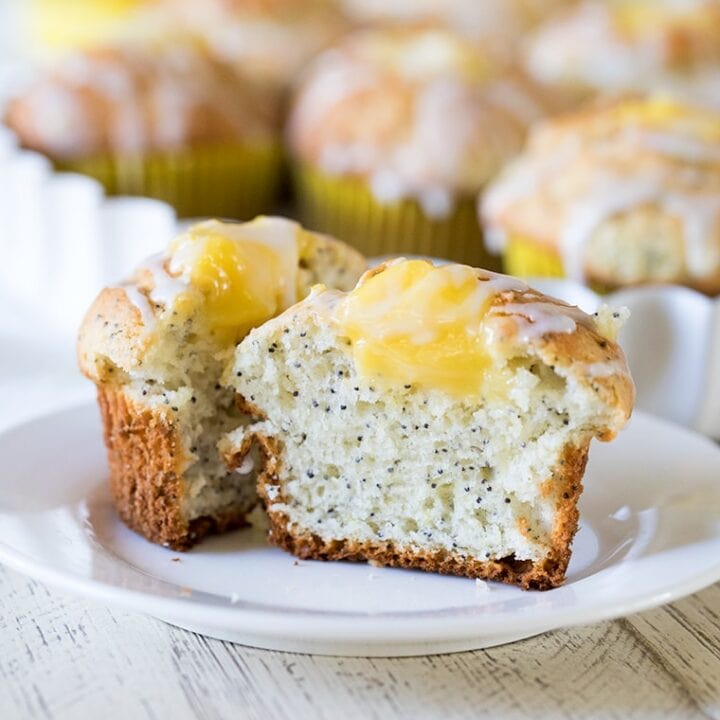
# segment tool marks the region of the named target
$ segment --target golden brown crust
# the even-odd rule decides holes
[[[131,301],[124,288],[120,287],[104,288],[88,310],[82,322],[77,341],[77,354],[79,366],[84,375],[95,382],[104,382],[113,365],[118,368],[127,369],[137,366],[142,357],[147,339],[144,333],[144,326],[140,309]],[[112,366],[105,363],[105,358],[112,360]]]
[[[513,557],[479,560],[443,549],[431,551],[396,544],[390,541],[360,542],[344,539],[325,539],[316,534],[292,527],[285,512],[273,510],[273,505],[288,502],[279,478],[282,459],[282,444],[278,439],[255,433],[252,438],[260,449],[262,458],[262,469],[258,477],[258,493],[265,503],[271,525],[269,539],[273,544],[303,559],[328,560],[364,561],[383,566],[411,568],[427,571],[502,582],[519,586],[523,589],[546,590],[562,585],[571,555],[571,546],[578,524],[577,502],[582,491],[582,480],[587,460],[589,441],[582,448],[567,446],[560,462],[546,482],[546,487],[555,500],[556,518],[547,555],[537,562],[517,560]],[[251,439],[247,437],[235,461],[239,463],[250,447]]]
[[[182,513],[182,503],[185,490],[183,475],[191,463],[191,458],[173,421],[161,411],[137,406],[120,389],[106,385],[98,387],[98,401],[102,416],[110,473],[110,488],[113,502],[122,520],[132,529],[151,541],[179,551],[188,549],[208,535],[248,525],[247,516],[251,508],[188,520]]]
[[[604,404],[614,409],[619,419],[614,428],[607,428],[597,437],[605,441],[611,440],[631,416],[635,400],[635,387],[627,367],[626,358],[620,345],[605,338],[593,330],[579,325],[577,331],[571,334],[555,333],[545,337],[537,353],[548,366],[563,369],[566,373],[576,375],[582,383],[590,387]],[[588,374],[586,369],[598,364],[617,367],[618,371],[608,375],[593,376]]]

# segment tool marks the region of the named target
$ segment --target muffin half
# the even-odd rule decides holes
[[[635,393],[623,354],[614,339],[621,314],[605,310],[598,318],[534,291],[515,279],[460,265],[436,267],[422,260],[393,262],[367,273],[350,294],[317,287],[307,299],[250,333],[239,346],[226,378],[256,421],[231,433],[220,445],[233,463],[241,464],[258,449],[261,457],[260,491],[270,516],[272,542],[303,558],[357,560],[509,582],[525,588],[547,589],[563,583],[578,519],[577,502],[591,438],[609,440],[627,423]]]
[[[79,363],[83,373],[97,385],[110,467],[110,487],[116,508],[124,522],[148,539],[179,550],[190,547],[207,534],[241,526],[257,501],[254,470],[249,459],[239,468],[227,467],[216,446],[221,437],[247,420],[235,401],[235,393],[220,380],[237,344],[247,332],[305,296],[312,285],[320,281],[339,288],[351,288],[365,267],[363,257],[339,241],[303,230],[298,224],[281,218],[259,218],[247,224],[228,224],[212,221],[196,225],[173,241],[165,254],[149,259],[128,283],[102,291],[86,315],[78,340]]]

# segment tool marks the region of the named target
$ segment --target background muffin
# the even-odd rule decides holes
[[[116,35],[119,24],[126,22],[141,8],[149,4],[151,0],[71,0],[26,0],[29,7],[29,27],[34,51],[38,51],[42,54],[62,52],[70,49],[87,48],[112,39]]]
[[[528,30],[560,8],[570,4],[570,0],[465,0],[411,0],[391,2],[384,0],[344,0],[343,5],[348,15],[357,22],[366,23],[406,25],[420,23],[429,23],[445,26],[505,53],[513,53],[519,40]]]
[[[268,209],[275,195],[280,161],[277,108],[272,98],[190,43],[167,43],[151,44],[125,44],[91,50],[66,57],[49,68],[7,108],[5,120],[24,146],[48,155],[58,168],[77,171],[98,178],[112,194],[147,195],[171,202],[182,215],[216,214],[243,218]]]
[[[503,251],[506,271],[524,276],[564,275],[598,284],[603,288],[651,282],[676,282],[710,293],[720,293],[720,114],[661,98],[620,100],[547,122],[533,132],[527,150],[503,172],[481,201],[487,240],[494,249]]]
[[[540,28],[529,42],[527,54],[528,69],[541,81],[574,90],[582,95],[594,94],[599,91],[662,91],[687,100],[720,108],[720,2],[716,0],[588,0]]]
[[[412,252],[435,255],[478,264],[487,263],[473,209],[474,196],[502,163],[520,149],[529,124],[543,115],[549,103],[546,97],[521,73],[506,68],[472,42],[441,29],[378,29],[356,32],[317,59],[301,84],[289,119],[288,138],[294,168],[300,213],[308,224],[351,241],[368,253]]]
[[[139,13],[126,32],[134,32],[138,29],[146,35],[187,34],[201,41],[209,52],[230,65],[238,72],[264,85],[266,89],[286,90],[311,58],[338,38],[349,27],[335,0],[201,0],[156,0],[145,12]]]

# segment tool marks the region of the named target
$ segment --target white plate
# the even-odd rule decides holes
[[[18,426],[0,434],[0,560],[19,571],[90,598],[141,612],[202,634],[264,648],[323,654],[393,656],[455,651],[485,647],[516,640],[559,627],[617,617],[674,600],[720,579],[720,450],[708,440],[666,422],[638,413],[627,430],[611,445],[594,444],[581,503],[581,527],[564,587],[543,593],[463,579],[356,564],[298,561],[281,551],[267,546],[260,527],[210,539],[189,553],[181,554],[150,544],[124,527],[115,515],[105,486],[106,466],[96,408],[83,405]]]

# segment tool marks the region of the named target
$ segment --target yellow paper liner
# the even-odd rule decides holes
[[[97,179],[110,195],[140,195],[163,200],[174,206],[180,217],[214,216],[247,220],[272,209],[277,199],[282,168],[282,153],[278,144],[253,145],[224,144],[210,147],[134,155],[120,154],[99,156],[68,161],[56,162],[57,169],[85,174]]]
[[[531,240],[517,235],[512,235],[508,238],[502,257],[503,272],[522,278],[565,278],[566,276],[561,255],[556,251]],[[610,284],[587,279],[586,284],[597,293],[604,294],[611,292],[618,287]]]
[[[438,220],[428,218],[415,200],[407,199],[387,204],[378,202],[361,179],[330,176],[307,165],[299,165],[292,169],[299,212],[305,225],[313,229],[331,234],[353,245],[368,256],[391,254],[415,254],[444,258],[478,267],[497,269],[500,261],[485,251],[477,216],[476,197],[463,197],[457,201],[453,212],[446,218]]]
[[[562,259],[558,252],[543,246],[538,243],[512,234],[508,239],[503,252],[503,267],[505,273],[521,277],[539,277],[564,278],[565,274]]]

